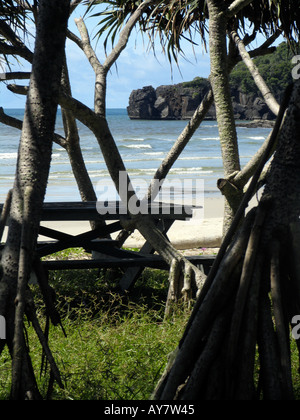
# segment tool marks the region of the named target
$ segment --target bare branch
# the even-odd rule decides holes
[[[269,88],[264,80],[260,74],[258,68],[254,63],[246,49],[244,43],[235,31],[231,33],[231,36],[238,48],[241,56],[245,64],[249,70],[253,78],[265,101],[269,107],[272,112],[277,116],[278,115],[280,106],[271,92]]]
[[[0,81],[3,80],[3,81],[8,80],[14,80],[18,79],[21,80],[30,79],[31,75],[31,73],[29,72],[9,72],[7,73],[0,73]]]
[[[23,86],[15,84],[9,84],[8,86],[7,84],[7,89],[14,93],[23,95],[27,95],[29,90],[29,87],[27,86]]]
[[[2,107],[0,107],[0,123],[2,123],[8,126],[15,128],[19,130],[22,130],[23,122],[20,120],[10,116],[5,113]],[[66,148],[66,142],[65,138],[58,134],[54,134],[54,136],[53,141],[60,146],[64,148]]]
[[[212,89],[210,89],[203,99],[201,103],[195,112],[192,118],[187,125],[178,138],[174,145],[169,152],[156,172],[152,180],[147,193],[148,198],[154,200],[159,192],[157,189],[158,184],[157,180],[161,181],[166,177],[173,165],[176,161],[184,149],[187,144],[201,124],[210,108],[213,104],[213,96]]]
[[[20,120],[10,116],[6,115],[2,107],[0,109],[0,122],[11,127],[16,128],[20,130],[22,129],[23,122]]]
[[[249,5],[254,0],[235,0],[228,8],[227,16],[229,17],[233,17],[235,15],[245,7]]]
[[[131,33],[133,28],[140,18],[145,9],[151,5],[160,2],[160,0],[145,0],[136,10],[132,15],[123,29],[120,34],[119,40],[116,46],[109,55],[104,63],[104,67],[107,72],[116,61],[126,46]]]
[[[107,83],[106,79],[107,73],[104,68],[101,64],[96,54],[91,45],[90,40],[89,34],[83,19],[79,18],[74,20],[80,33],[82,39],[81,43],[81,47],[86,56],[90,63],[96,75],[94,103],[95,113],[104,117],[105,117],[106,113],[106,91]]]
[[[106,77],[108,72],[111,68],[127,45],[129,37],[133,28],[140,18],[145,9],[150,5],[160,1],[158,0],[145,0],[132,15],[121,32],[120,35],[119,40],[116,46],[107,57],[103,65],[102,66],[90,43],[90,38],[85,24],[82,18],[76,19],[75,21],[81,36],[82,41],[80,43],[78,40],[73,34],[70,34],[72,39],[76,42],[79,47],[82,48],[94,71],[96,76],[94,106],[96,114],[105,117],[106,113],[106,90],[107,84]]]
[[[81,45],[83,50],[91,65],[96,74],[100,71],[102,71],[102,66],[99,60],[98,59],[96,54],[92,47],[90,42],[90,38],[85,24],[83,19],[81,17],[77,19],[75,19],[75,22],[80,33],[82,41],[81,40]]]
[[[82,50],[83,50],[83,45],[81,39],[79,37],[69,30],[67,30],[67,38],[68,38],[73,41],[73,42],[77,44],[78,47]]]

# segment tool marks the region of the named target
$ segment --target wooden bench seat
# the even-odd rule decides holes
[[[120,249],[116,241],[101,238],[105,238],[122,230],[122,220],[131,218],[126,208],[121,202],[57,202],[49,203],[45,202],[43,206],[39,235],[50,239],[46,241],[38,241],[37,256],[41,259],[63,250],[73,248],[82,248],[90,252],[95,252],[101,254],[100,258],[95,259],[58,261],[54,260],[43,261],[42,264],[46,270],[101,268],[120,267],[126,269],[120,284],[121,289],[126,290],[133,286],[145,267],[158,268],[168,270],[168,266],[161,257],[154,255],[154,250],[150,243],[145,243],[140,252],[136,252]],[[191,218],[193,213],[193,207],[157,202],[147,204],[143,208],[148,214],[141,213],[141,217],[152,217],[157,227],[166,237],[169,230],[176,220],[186,220]],[[43,226],[43,222],[55,222],[70,221],[74,222],[89,221],[101,221],[109,222],[95,229],[90,229],[84,233],[75,235],[66,233],[62,231]],[[212,264],[212,258],[206,257],[188,257],[194,264],[202,265],[206,271]],[[0,205],[1,213],[4,205]]]
[[[141,256],[138,258],[134,257],[130,258],[108,258],[98,259],[76,260],[51,260],[41,261],[44,268],[48,270],[72,270],[94,268],[111,268],[142,267],[157,268],[155,269],[169,270],[169,266],[160,256],[154,255],[152,256]],[[186,258],[197,266],[204,266],[207,270],[211,267],[215,259],[215,256],[192,256]]]

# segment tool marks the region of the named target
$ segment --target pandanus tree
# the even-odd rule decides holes
[[[85,53],[95,72],[95,105],[93,110],[71,97],[64,65],[64,43],[66,36],[66,28],[71,4],[68,0],[59,3],[40,2],[33,7],[26,2],[25,7],[33,11],[37,18],[36,47],[33,54],[5,24],[1,30],[8,43],[4,43],[2,52],[9,46],[10,53],[14,51],[32,64],[29,88],[13,88],[27,95],[24,122],[20,125],[19,121],[8,119],[8,123],[22,128],[15,182],[12,195],[4,208],[2,226],[7,212],[9,213],[9,225],[8,236],[1,258],[2,269],[0,285],[0,314],[5,317],[7,326],[6,341],[1,341],[0,354],[6,343],[12,356],[12,383],[11,398],[16,399],[30,398],[35,399],[40,397],[30,359],[29,352],[23,330],[25,313],[32,323],[41,342],[51,368],[51,385],[54,379],[63,387],[60,375],[36,316],[32,297],[27,285],[33,265],[41,213],[49,172],[53,139],[59,142],[64,140],[54,134],[55,117],[58,103],[62,106],[68,127],[75,117],[85,124],[95,135],[107,165],[108,171],[124,203],[128,205],[128,200],[135,196],[135,192],[130,187],[130,180],[127,173],[126,191],[122,190],[119,183],[121,172],[127,172],[106,120],[106,77],[108,72],[126,46],[131,31],[145,9],[154,2],[146,0],[140,4],[122,31],[116,46],[102,64],[91,47],[89,37],[83,19],[78,19],[77,24],[81,38],[68,34]],[[123,225],[127,229],[137,228],[170,265],[174,258],[181,258],[178,252],[158,229],[151,218],[132,217],[132,223]],[[51,288],[39,278],[51,321],[57,325],[60,321],[59,316],[53,307]],[[187,260],[182,258],[184,270],[191,269],[200,280],[203,274]],[[79,2],[72,2],[74,6]]]
[[[69,0],[62,0],[49,2],[42,0],[39,5],[39,14],[37,26],[35,50],[33,55],[31,76],[19,149],[15,181],[11,200],[8,237],[2,254],[1,267],[0,296],[0,314],[5,317],[7,326],[6,339],[0,341],[0,353],[3,349],[3,345],[7,344],[12,357],[12,378],[11,399],[38,399],[40,395],[36,383],[23,329],[25,312],[34,323],[38,336],[41,336],[41,330],[37,321],[27,284],[30,273],[39,227],[40,217],[47,184],[51,159],[53,133],[55,124],[64,53],[68,17],[70,4]],[[52,358],[53,372],[57,380],[61,382]],[[46,352],[49,356],[49,350],[44,341]]]
[[[105,112],[106,78],[110,69],[124,49],[134,26],[139,23],[141,29],[153,37],[157,32],[170,57],[180,52],[182,37],[192,37],[194,29],[204,39],[209,36],[211,60],[211,89],[155,175],[155,179],[163,179],[203,119],[214,99],[216,105],[225,176],[218,184],[226,198],[225,239],[213,269],[205,282],[202,274],[176,251],[156,227],[150,217],[147,221],[133,215],[130,223],[123,226],[126,230],[138,229],[171,266],[184,272],[187,284],[192,273],[196,280],[200,295],[183,338],[170,364],[155,393],[155,398],[253,398],[253,361],[257,342],[259,343],[264,397],[277,398],[291,397],[287,327],[293,305],[297,308],[297,266],[294,257],[288,271],[284,265],[283,243],[292,236],[291,257],[297,250],[297,172],[292,170],[298,155],[295,135],[292,140],[290,133],[297,133],[297,102],[300,88],[296,85],[290,100],[279,107],[264,86],[260,84],[263,95],[278,115],[277,125],[272,135],[245,169],[240,168],[236,130],[229,91],[229,74],[232,67],[243,57],[259,84],[259,76],[251,64],[251,56],[268,52],[270,46],[278,34],[283,32],[290,41],[298,34],[299,13],[296,2],[288,1],[187,1],[96,1],[92,4],[107,3],[109,7],[104,13],[102,28],[108,30],[116,43],[104,61],[100,62],[91,45],[83,19],[77,21],[80,38],[71,33],[67,34],[85,53],[95,73],[95,99],[94,110],[89,108],[72,97],[64,68],[64,41],[69,1],[40,2],[36,49],[33,55],[8,30],[7,35],[14,50],[33,63],[29,90],[13,86],[14,90],[28,95],[10,217],[9,236],[2,258],[3,273],[0,284],[0,314],[8,317],[8,343],[13,359],[12,398],[39,397],[23,332],[23,316],[25,312],[34,324],[51,366],[52,377],[62,386],[59,373],[36,319],[32,299],[26,288],[38,227],[38,221],[45,190],[49,169],[54,127],[54,111],[59,103],[64,110],[71,133],[75,117],[90,128],[99,144],[110,174],[122,199],[123,195],[119,183],[119,172],[126,169],[108,125]],[[261,171],[278,145],[278,149],[268,176],[266,191],[259,207],[243,219],[248,200],[256,189]],[[244,48],[256,35],[259,30],[270,35],[264,46],[249,53]],[[57,40],[55,59],[51,57],[51,66],[45,63],[54,47],[49,45],[47,56],[39,56],[47,50],[39,47],[42,39],[45,47],[51,38]],[[284,181],[290,181],[289,200],[284,200]],[[46,79],[52,83],[51,99],[43,86]],[[155,182],[150,185],[147,200],[155,198]],[[124,197],[126,201],[136,195],[129,187]],[[36,154],[40,148],[47,164],[41,168],[41,157]],[[251,22],[253,31],[247,35],[246,21]],[[245,194],[243,189],[252,176],[252,184]],[[288,106],[288,116],[281,127],[284,111]],[[273,327],[271,307],[276,321],[276,332]],[[57,5],[58,15],[53,16],[53,4]],[[52,314],[54,323],[59,323],[59,316]],[[272,287],[272,306],[269,299],[270,283]],[[36,184],[39,172],[43,175],[40,183]],[[276,371],[272,372],[272,364],[276,363]],[[290,170],[281,170],[285,163]],[[70,7],[76,7],[77,1],[73,1]],[[52,111],[46,114],[44,105]],[[275,380],[278,372],[281,382]],[[32,122],[37,129],[32,132]],[[131,181],[127,175],[127,186]],[[272,238],[276,238],[271,247]]]
[[[289,42],[297,41],[299,30],[299,9],[297,3],[289,1],[255,2],[241,0],[224,2],[208,1],[171,2],[167,5],[159,4],[148,14],[153,33],[159,31],[169,51],[180,50],[179,41],[183,31],[195,24],[202,36],[206,32],[204,20],[208,18],[211,61],[211,79],[212,91],[204,103],[211,103],[213,94],[216,106],[226,178],[218,183],[226,197],[229,210],[225,237],[220,252],[200,294],[183,337],[169,364],[154,394],[155,399],[253,399],[262,397],[266,399],[290,399],[294,397],[291,373],[290,334],[289,326],[299,311],[299,270],[298,266],[299,226],[299,207],[300,199],[297,176],[299,145],[298,131],[300,86],[298,82],[287,91],[281,107],[273,99],[261,80],[244,47],[258,31],[276,36],[278,30],[284,34]],[[238,144],[228,82],[230,69],[237,54],[244,59],[260,87],[263,95],[277,117],[276,125],[271,135],[249,166],[241,172],[238,154]],[[243,219],[249,200],[262,185],[266,186],[258,206]],[[240,37],[245,28],[246,19],[252,23],[254,29],[252,34],[246,36],[243,43]],[[276,152],[267,176],[261,179],[262,170],[275,150]],[[260,377],[256,384],[254,380],[256,363],[260,365]],[[199,107],[191,123],[201,120]],[[250,178],[251,183],[245,194],[243,188]],[[227,38],[231,46],[227,50]],[[143,19],[142,28],[146,25]]]
[[[241,57],[245,51],[237,38],[237,20],[240,15],[252,21],[256,30],[261,29],[275,31],[279,21],[286,36],[291,41],[298,32],[299,18],[297,5],[290,2],[254,2],[248,1],[220,2],[207,0],[209,23],[209,38],[211,61],[211,81],[217,112],[221,143],[223,139],[223,157],[226,176],[226,152],[231,155],[230,161],[236,164],[227,170],[227,180],[221,182],[222,188],[233,187],[237,191],[232,194],[225,193],[234,217],[215,263],[201,292],[182,340],[156,390],[154,397],[164,399],[253,399],[262,397],[266,399],[290,399],[294,397],[291,373],[290,334],[289,326],[299,310],[298,238],[299,230],[299,206],[300,200],[297,177],[297,164],[299,148],[299,137],[296,133],[299,115],[299,81],[287,93],[280,110],[273,101],[274,111],[278,115],[275,129],[265,145],[265,149],[257,163],[250,186],[244,196],[236,181],[240,175],[237,150],[237,141],[229,93],[228,74],[229,62],[226,43],[227,36],[236,41]],[[272,154],[272,149],[276,151],[271,167],[265,179],[265,189],[259,205],[249,213],[238,229],[250,198],[260,185],[259,180],[262,169]],[[258,384],[254,382],[257,345],[259,354],[260,376]]]
[[[244,187],[252,176],[258,161],[258,155],[245,168],[241,168],[238,143],[229,84],[229,76],[236,63],[243,59],[251,72],[263,97],[273,113],[278,115],[279,105],[253,65],[251,58],[260,55],[272,53],[273,49],[268,47],[283,33],[291,45],[296,41],[300,22],[299,12],[296,1],[228,1],[211,3],[206,0],[184,0],[186,1],[156,2],[148,6],[139,22],[140,31],[149,35],[150,43],[155,49],[155,39],[159,38],[163,50],[171,61],[178,63],[178,54],[184,55],[182,40],[188,40],[194,45],[195,55],[197,54],[197,42],[202,41],[205,47],[209,44],[210,49],[211,73],[210,77],[211,87],[201,104],[156,173],[148,193],[148,197],[155,195],[155,179],[162,180],[166,177],[170,169],[197,129],[214,101],[216,106],[224,168],[224,179],[218,181],[218,187],[226,199],[224,229],[226,233],[242,199]],[[106,47],[110,38],[114,42],[117,33],[137,7],[137,2],[129,1],[107,1],[107,10],[94,14],[101,16],[98,35],[107,34],[104,43]],[[245,47],[258,38],[257,34],[264,34],[267,39],[261,47],[247,52]],[[89,6],[93,7],[102,2],[95,0]]]

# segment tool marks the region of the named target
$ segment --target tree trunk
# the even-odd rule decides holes
[[[251,74],[266,103],[270,109],[276,117],[278,115],[280,106],[271,92],[269,88],[264,80],[261,76],[257,67],[254,63],[246,49],[243,42],[235,31],[230,34],[233,40],[237,46],[240,54],[244,62]]]
[[[130,201],[138,202],[139,201],[133,188],[127,171],[106,119],[103,107],[106,101],[106,93],[105,84],[107,73],[126,46],[132,29],[146,7],[155,2],[154,0],[145,0],[134,13],[125,26],[120,35],[120,38],[116,46],[102,65],[98,59],[90,44],[89,36],[83,20],[79,18],[76,22],[81,35],[82,40],[80,44],[88,59],[96,75],[95,89],[95,112],[88,108],[84,105],[67,95],[61,95],[60,101],[63,107],[72,111],[75,117],[88,127],[94,134],[99,144],[110,175],[124,205],[127,206],[128,212],[132,219],[127,227],[130,230],[138,229],[145,239],[150,242],[154,249],[164,258],[167,263],[171,265],[174,258],[182,260],[183,273],[190,269],[191,265],[169,242],[156,227],[151,217],[146,221],[134,215],[130,214]],[[198,284],[202,284],[205,276],[200,271],[197,267],[193,266],[194,279]]]
[[[175,360],[157,389],[154,398],[165,399],[221,399],[242,400],[260,398],[276,400],[282,399],[289,400],[294,398],[291,374],[291,351],[289,326],[295,316],[299,314],[300,298],[298,281],[300,277],[298,258],[300,238],[300,169],[298,164],[300,157],[299,123],[300,119],[300,82],[296,82],[289,103],[289,108],[279,136],[278,146],[273,160],[262,199],[257,208],[249,213],[224,256],[212,270],[200,295],[193,314],[178,348]],[[259,355],[260,375],[259,385],[255,384],[257,350]]]
[[[84,160],[80,146],[80,139],[76,122],[76,120],[70,111],[62,109],[62,115],[65,134],[66,148],[69,157],[73,172],[82,201],[97,201],[96,194],[92,183],[85,165]],[[65,57],[62,75],[62,80],[61,84],[63,89],[68,95],[72,95],[66,58]]]
[[[7,325],[7,344],[12,355],[18,354],[22,359],[16,370],[14,366],[19,361],[13,359],[13,377],[12,398],[17,399],[29,398],[34,399],[40,397],[35,381],[29,355],[25,347],[23,334],[18,342],[21,346],[21,352],[16,348],[15,331],[15,303],[17,311],[20,303],[25,301],[24,293],[28,279],[39,228],[40,216],[46,190],[50,166],[52,149],[52,142],[55,124],[64,53],[67,24],[69,13],[69,0],[55,0],[51,1],[41,0],[39,7],[39,16],[37,25],[36,42],[31,76],[19,149],[16,175],[12,199],[8,236],[2,256],[2,264],[3,274],[0,284],[0,296],[4,298],[6,304],[2,313],[6,317]],[[28,216],[26,222],[30,237],[26,244],[27,260],[25,272],[19,278],[22,228],[25,222],[24,215],[24,206],[26,206]],[[16,301],[18,278],[22,280],[23,291]],[[25,192],[30,188],[31,193],[25,197]]]
[[[218,186],[225,196],[225,210],[224,231],[227,231],[240,204],[242,199],[243,193],[230,184],[230,178],[241,170],[239,156],[238,142],[229,82],[228,69],[229,67],[226,42],[227,38],[227,28],[228,20],[226,14],[227,6],[216,0],[208,0],[209,18],[209,39],[210,51],[211,71],[210,80],[214,96],[222,152],[224,172],[224,176],[227,180],[226,185],[222,184]]]

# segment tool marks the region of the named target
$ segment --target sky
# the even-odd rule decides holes
[[[134,30],[127,47],[117,61],[117,68],[114,66],[108,76],[107,103],[107,108],[124,108],[128,106],[130,93],[134,90],[151,85],[155,88],[159,86],[179,83],[192,80],[197,76],[208,77],[210,72],[209,57],[200,43],[195,49],[195,55],[191,46],[187,41],[184,45],[185,59],[179,58],[180,72],[175,64],[171,67],[158,44],[155,57],[153,51],[148,51],[148,44],[147,39],[142,37]],[[78,46],[71,41],[67,39],[66,48],[73,97],[93,108],[94,86],[94,73],[85,56]],[[6,109],[13,108],[24,108],[26,98],[10,93],[2,82],[0,88],[0,106]],[[93,38],[97,31],[97,18],[86,17],[85,21],[98,57],[102,63],[105,55],[101,40],[97,43]],[[73,19],[84,15],[85,9],[80,5],[70,18],[69,29],[77,35],[80,36]],[[21,60],[22,66],[17,65],[14,70],[30,71],[30,66]],[[33,41],[31,41],[31,49],[34,50]],[[16,81],[21,84],[25,82]]]
[[[147,37],[142,38],[134,29],[127,46],[117,61],[117,69],[115,65],[108,76],[107,103],[107,108],[124,108],[128,106],[130,93],[134,90],[151,85],[155,88],[161,85],[170,85],[192,80],[196,77],[208,77],[210,72],[209,54],[205,50],[201,42],[193,48],[191,44],[186,41],[182,45],[186,58],[179,57],[179,71],[175,63],[171,68],[168,60],[162,52],[158,41],[155,56],[152,50],[148,51]],[[66,46],[67,58],[73,96],[88,106],[93,108],[94,88],[94,73],[86,57],[76,44],[67,39]],[[4,83],[0,83],[0,106],[6,109],[13,108],[24,108],[26,98],[10,93],[6,88]],[[99,60],[103,63],[105,56],[102,37],[98,43],[94,38],[97,31],[97,24],[100,18],[86,17],[85,21],[94,47]],[[69,29],[79,37],[79,33],[74,19],[84,15],[86,9],[79,5],[69,20]],[[14,70],[30,71],[30,66],[21,60],[22,68],[18,64]],[[29,42],[31,50],[35,49],[33,37]],[[98,5],[98,8],[104,6]]]

